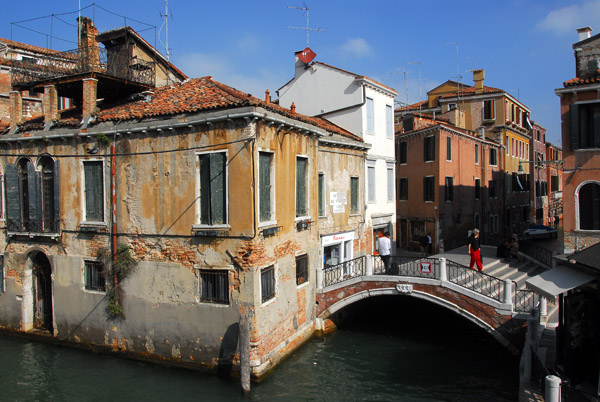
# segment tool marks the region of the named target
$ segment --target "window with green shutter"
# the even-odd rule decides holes
[[[298,157],[296,165],[296,217],[308,216],[307,203],[307,159],[303,157]]]
[[[272,165],[272,153],[260,152],[259,155],[259,216],[260,222],[264,222],[273,220],[273,207],[272,205],[273,197],[272,193],[273,189],[271,173]]]
[[[99,160],[93,161],[84,161],[84,186],[85,208],[85,221],[90,222],[104,222],[105,218],[104,213],[104,190],[103,167],[103,161]]]
[[[351,214],[357,214],[360,212],[359,207],[359,178],[357,177],[351,177],[350,181],[351,199]]]
[[[200,223],[206,225],[219,225],[227,223],[226,198],[226,152],[216,152],[199,155],[200,169]]]
[[[324,173],[319,173],[318,176],[318,212],[319,216],[324,216],[326,215],[325,208],[325,178]]]

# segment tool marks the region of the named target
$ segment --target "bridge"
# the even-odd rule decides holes
[[[482,246],[484,272],[468,268],[469,256],[465,246],[450,252],[424,258],[395,255],[390,256],[390,266],[387,272],[380,256],[362,256],[319,271],[317,279],[317,330],[325,332],[335,324],[331,321],[332,316],[343,308],[366,298],[387,295],[394,295],[417,298],[434,303],[452,311],[482,328],[513,353],[517,353],[524,341],[524,331],[532,308],[539,307],[542,315],[549,318],[547,299],[524,287],[526,277],[537,275],[550,266],[525,254],[522,262],[517,259],[508,263],[496,257],[496,247]],[[535,256],[551,264],[551,258],[541,257],[545,254],[532,246],[528,251]]]

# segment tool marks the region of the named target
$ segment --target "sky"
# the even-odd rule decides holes
[[[577,28],[591,26],[593,35],[600,32],[600,0],[501,0],[497,1],[469,0],[442,1],[372,0],[241,0],[197,1],[168,0],[168,19],[164,0],[127,0],[65,1],[30,0],[6,2],[0,17],[0,37],[58,50],[76,49],[78,8],[82,8],[81,15],[92,18],[100,32],[129,25],[165,55],[168,42],[170,61],[190,77],[212,76],[216,80],[260,98],[269,90],[272,98],[277,98],[276,91],[294,76],[294,53],[307,47],[307,12],[299,8],[308,8],[309,46],[317,55],[315,60],[373,79],[398,91],[397,101],[412,103],[426,99],[426,93],[449,79],[472,85],[472,70],[485,69],[484,85],[505,90],[525,104],[531,111],[531,119],[547,128],[547,141],[560,145],[560,101],[554,90],[576,75],[572,44],[578,41]]]

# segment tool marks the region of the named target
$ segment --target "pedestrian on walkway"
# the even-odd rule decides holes
[[[475,228],[472,233],[472,235],[469,240],[469,244],[468,248],[470,256],[470,264],[468,268],[473,269],[474,264],[476,263],[479,271],[482,273],[483,269],[480,251],[479,236],[479,229]]]
[[[432,241],[431,233],[429,231],[427,235],[428,243],[428,255],[432,255],[433,254]]]
[[[420,237],[419,239],[419,243],[421,247],[421,257],[425,257],[427,256],[428,240],[427,236],[423,233]]]
[[[387,230],[383,235],[383,236],[379,238],[377,242],[378,244],[378,252],[382,260],[385,267],[386,274],[389,273],[389,262],[391,251],[391,247],[390,234]]]

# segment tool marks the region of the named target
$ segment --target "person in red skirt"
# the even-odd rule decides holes
[[[479,229],[475,228],[472,233],[472,235],[469,240],[469,245],[470,263],[469,268],[473,269],[474,264],[476,263],[479,271],[483,271],[483,269],[480,251],[479,236]]]

